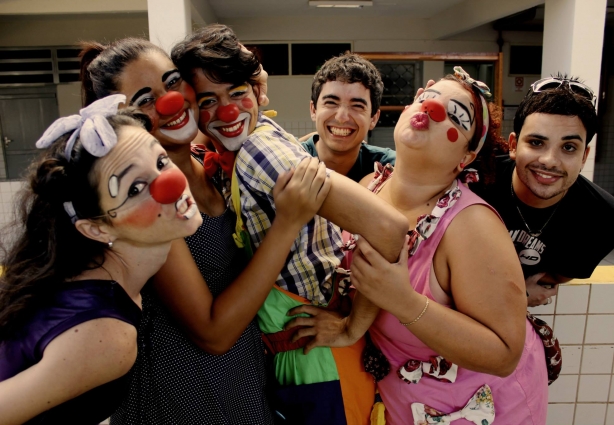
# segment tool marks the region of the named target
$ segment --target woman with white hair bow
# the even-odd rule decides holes
[[[0,424],[98,424],[114,412],[128,389],[130,374],[137,352],[136,329],[141,318],[141,289],[165,262],[173,240],[193,234],[203,222],[184,175],[170,160],[165,150],[151,134],[148,117],[129,108],[118,111],[118,105],[125,102],[125,95],[113,95],[95,102],[76,115],[56,120],[37,142],[37,147],[46,149],[39,160],[32,164],[25,188],[21,194],[16,240],[5,255],[4,275],[0,278]],[[279,201],[293,205],[297,202],[297,192],[285,192]]]

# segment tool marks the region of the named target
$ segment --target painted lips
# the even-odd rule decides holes
[[[196,203],[194,202],[192,198],[185,194],[179,198],[175,204],[175,206],[177,213],[177,217],[181,219],[189,220],[195,215],[198,210]]]
[[[233,125],[215,127],[218,132],[225,137],[231,138],[239,136],[243,132],[243,128],[245,124],[245,120],[242,121],[232,124]]]
[[[429,128],[429,115],[423,112],[417,112],[410,120],[410,126],[416,130],[422,131],[430,129]]]
[[[162,126],[163,129],[168,130],[176,130],[185,126],[189,121],[189,115],[185,109],[184,111],[179,113],[168,122]]]

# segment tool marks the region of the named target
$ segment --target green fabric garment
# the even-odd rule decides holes
[[[396,152],[392,149],[375,146],[362,142],[357,158],[355,163],[346,176],[351,179],[357,182],[361,181],[363,177],[374,172],[374,163],[378,162],[384,165],[389,163],[394,166],[396,159]],[[319,135],[316,134],[301,144],[311,156],[318,157],[316,145],[319,141]]]
[[[331,349],[327,347],[316,347],[307,355],[303,355],[303,348],[276,354],[274,359],[275,375],[280,385],[299,385],[339,380],[339,376]],[[296,300],[273,288],[258,313],[258,320],[260,328],[264,333],[274,333],[283,330],[284,325],[295,317],[286,315],[290,309],[304,304]]]

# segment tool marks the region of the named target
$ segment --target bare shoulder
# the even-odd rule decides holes
[[[507,235],[506,227],[499,217],[489,206],[481,204],[475,204],[467,207],[460,211],[451,223],[446,231],[446,236],[454,236],[473,239],[476,238],[481,239],[485,236],[494,237],[500,235]]]
[[[67,330],[51,341],[45,349],[41,361],[5,381],[0,382],[0,409],[3,413],[2,423],[13,424],[23,423],[41,413],[106,383],[122,377],[130,370],[136,358],[136,329],[132,325],[113,318],[101,318],[85,322]]]
[[[135,327],[130,324],[114,318],[99,318],[82,323],[71,328],[61,334],[49,343],[45,350],[41,363],[59,366],[70,364],[70,374],[77,378],[94,386],[119,378],[129,371],[136,359],[137,347],[136,341],[137,333]]]

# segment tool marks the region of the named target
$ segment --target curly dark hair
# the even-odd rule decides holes
[[[564,83],[557,88],[544,90],[536,93],[530,90],[519,105],[514,118],[513,128],[517,136],[519,136],[525,121],[528,116],[535,113],[569,116],[576,116],[580,119],[584,126],[587,134],[585,149],[597,132],[598,124],[598,120],[597,113],[593,104],[586,96],[571,91]],[[558,78],[576,82],[580,82],[576,79],[559,75],[558,74]]]
[[[324,63],[313,79],[311,99],[315,108],[323,86],[326,82],[333,81],[337,81],[350,84],[360,82],[370,93],[371,109],[371,116],[375,115],[380,107],[384,86],[380,73],[372,63],[359,55],[351,53],[347,53],[330,59]]]
[[[496,172],[496,165],[495,163],[496,155],[506,151],[507,147],[505,139],[500,136],[500,132],[502,117],[502,110],[498,106],[491,102],[487,102],[489,114],[489,122],[487,135],[483,146],[479,152],[471,167],[478,170],[481,179],[484,184],[493,184]],[[442,79],[458,82],[469,92],[476,107],[475,114],[476,129],[473,136],[468,145],[468,150],[473,151],[477,148],[482,135],[483,121],[483,107],[481,99],[482,95],[478,89],[464,80],[461,80],[454,75],[448,74]]]
[[[233,31],[229,27],[219,24],[213,24],[205,27],[188,36],[172,49],[171,58],[179,70],[184,80],[191,82],[193,78],[193,69],[201,69],[208,79],[217,84],[225,83],[234,84],[241,84],[248,82],[253,85],[261,71],[260,62],[256,56],[243,48]]]
[[[143,54],[154,51],[168,57],[164,50],[147,40],[138,38],[123,38],[107,45],[92,41],[86,41],[78,44],[82,49],[79,55],[81,59],[80,68],[80,80],[82,84],[82,104],[86,106],[101,98],[105,97],[118,91],[118,80],[125,67],[130,63],[140,58]]]
[[[47,295],[66,281],[89,269],[102,265],[106,245],[86,237],[77,230],[64,208],[64,202],[71,201],[79,218],[97,218],[103,222],[109,223],[100,207],[97,176],[92,172],[98,158],[88,153],[78,139],[73,149],[70,161],[65,158],[65,149],[70,133],[62,136],[35,161],[29,166],[26,186],[18,193],[15,222],[5,228],[4,232],[12,237],[3,237],[0,246],[2,250],[4,272],[0,279],[0,343],[15,334],[23,323]],[[107,119],[116,132],[123,126],[137,126],[147,128],[148,117],[129,108]]]

